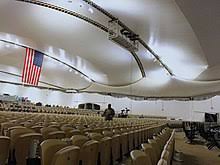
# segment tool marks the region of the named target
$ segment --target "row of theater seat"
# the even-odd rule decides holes
[[[72,162],[80,162],[77,164],[96,165],[109,165],[121,159],[131,151],[136,148],[137,148],[149,138],[152,138],[154,134],[159,133],[166,125],[166,121],[151,120],[145,119],[114,119],[114,121],[104,121],[102,118],[98,117],[75,115],[60,115],[32,113],[0,112],[1,135],[5,135],[0,137],[0,146],[2,151],[0,155],[0,164],[4,164],[7,160],[12,161],[16,161],[16,165],[26,165],[26,157],[34,159],[41,158],[42,165],[75,164]]]
[[[48,113],[65,114],[71,114],[84,115],[95,116],[99,116],[102,115],[96,112],[97,111],[89,110],[83,110],[74,108],[60,107],[54,107],[38,106],[34,105],[36,104],[31,103],[19,102],[21,103],[15,102],[4,102],[0,103],[0,111],[5,111],[22,112],[26,112],[43,113]]]
[[[174,154],[175,148],[175,142],[174,138],[175,130],[172,131],[168,129],[165,129],[156,136],[153,136],[153,139],[148,139],[148,143],[145,143],[141,144],[142,149],[140,150],[135,150],[131,151],[130,155],[132,160],[132,164],[135,165],[171,165],[172,163],[172,158]]]

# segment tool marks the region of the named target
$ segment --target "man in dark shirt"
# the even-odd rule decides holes
[[[105,120],[112,120],[115,115],[115,112],[113,108],[111,108],[111,104],[108,104],[108,108],[106,109],[105,110],[103,114],[103,115],[105,118]]]

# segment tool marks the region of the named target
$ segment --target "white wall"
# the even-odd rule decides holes
[[[84,93],[80,94],[65,94],[60,92],[44,90],[41,90],[33,88],[22,87],[13,85],[5,84],[0,84],[0,94],[7,93],[11,95],[16,95],[20,96],[27,97],[34,102],[38,102],[39,101],[45,104],[65,105],[67,106],[76,107],[80,103],[89,102],[96,103],[100,104],[103,109],[106,108],[108,103],[111,103],[113,108],[118,112],[126,107],[132,110],[133,114],[153,115],[180,118],[184,120],[193,120],[202,121],[204,117],[204,112],[220,112],[220,96],[217,96],[211,99],[203,101],[190,101],[186,102],[182,101],[134,101],[127,98],[116,98],[108,96],[104,96],[96,94],[88,94]],[[211,109],[211,101],[214,108],[215,109]]]

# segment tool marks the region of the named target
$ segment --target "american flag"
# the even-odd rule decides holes
[[[38,51],[34,50],[30,48],[26,48],[26,53],[24,63],[22,75],[22,82],[25,83],[37,86],[39,81],[40,76],[42,68],[44,54]]]

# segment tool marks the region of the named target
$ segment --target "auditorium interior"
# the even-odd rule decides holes
[[[220,165],[220,0],[0,0],[0,165]]]

